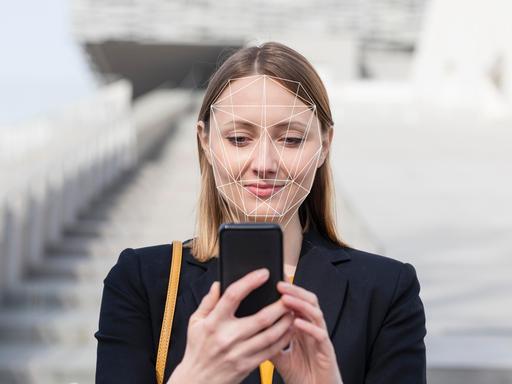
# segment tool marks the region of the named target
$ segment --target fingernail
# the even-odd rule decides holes
[[[258,270],[257,274],[258,278],[260,278],[267,277],[269,273],[269,270],[267,268],[263,268],[259,270]]]
[[[282,348],[282,353],[289,353],[292,349],[292,347],[293,345],[291,341],[290,342],[283,350]]]

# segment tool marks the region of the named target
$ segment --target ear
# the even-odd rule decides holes
[[[321,167],[323,165],[331,147],[334,132],[334,128],[331,124],[326,131],[322,133],[322,147],[320,157],[317,168]]]
[[[203,152],[205,155],[209,163],[211,164],[210,150],[209,145],[209,135],[206,129],[205,123],[201,120],[199,120],[196,126],[198,139],[201,145]]]

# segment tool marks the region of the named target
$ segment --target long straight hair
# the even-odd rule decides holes
[[[282,44],[274,42],[268,42],[260,46],[241,48],[229,57],[211,76],[198,116],[198,121],[204,121],[206,132],[209,133],[210,109],[212,104],[222,92],[229,79],[261,74],[301,82],[298,95],[305,99],[312,99],[316,107],[316,113],[321,125],[321,131],[326,132],[333,124],[327,92],[318,74],[306,58],[296,51]],[[221,223],[235,221],[229,206],[217,191],[212,167],[204,153],[198,136],[197,141],[201,178],[201,187],[197,206],[196,231],[197,236],[184,245],[191,247],[191,253],[198,260],[203,262],[218,256],[218,229]],[[299,208],[299,216],[303,232],[307,231],[312,225],[327,238],[337,245],[346,246],[336,232],[334,190],[329,153],[323,164],[317,169],[311,191]],[[293,93],[297,92],[287,80],[280,83]]]

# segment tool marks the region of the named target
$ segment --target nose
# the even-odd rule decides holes
[[[271,140],[268,135],[262,132],[262,136],[253,152],[251,162],[251,168],[254,175],[258,178],[265,179],[274,178],[279,168],[279,155]]]

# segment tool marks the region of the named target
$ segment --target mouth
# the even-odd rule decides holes
[[[247,184],[243,186],[253,194],[259,197],[264,197],[262,198],[268,197],[277,192],[284,187],[284,184],[278,184],[274,185],[273,183],[250,183],[252,184]]]

